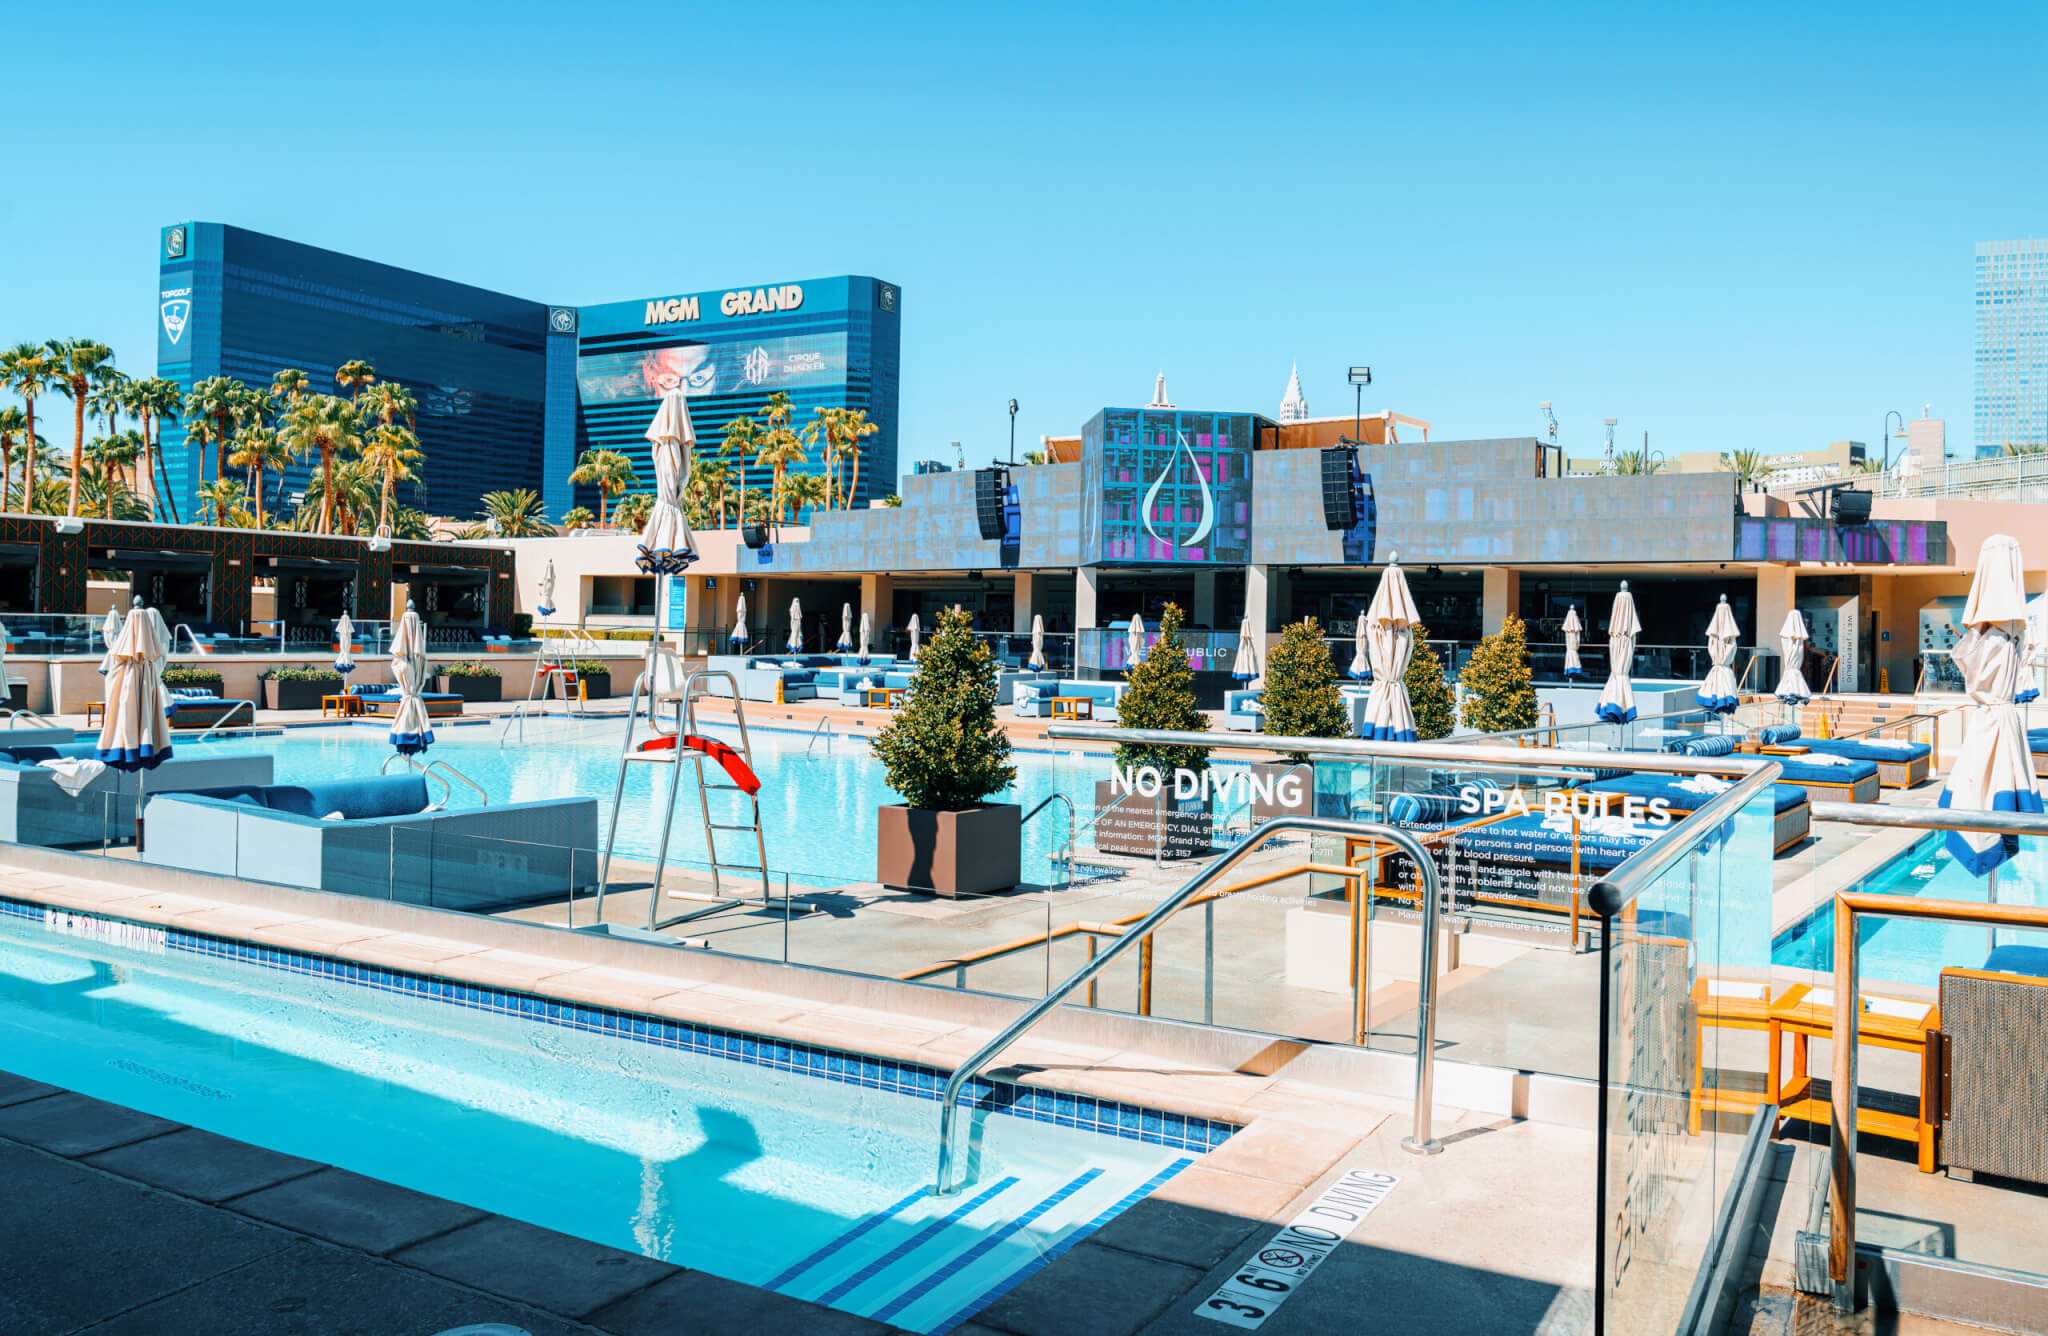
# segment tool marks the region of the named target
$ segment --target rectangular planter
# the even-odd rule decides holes
[[[1151,798],[1139,793],[1125,797],[1112,791],[1111,781],[1101,779],[1095,786],[1096,811],[1099,815],[1094,830],[1095,847],[1103,852],[1136,857],[1182,858],[1206,855],[1212,851],[1210,810],[1205,798],[1174,799],[1166,788]]]
[[[600,673],[576,673],[577,681],[583,685],[586,700],[607,700],[611,694],[611,676],[608,672]],[[568,699],[574,698],[575,688],[564,682],[561,677],[555,677],[555,690],[557,698]]]
[[[1021,863],[1021,810],[1014,804],[993,804],[961,811],[942,811],[891,804],[878,808],[877,879],[885,887],[936,894],[947,898],[1012,890],[1019,882]]]
[[[503,700],[503,687],[502,678],[498,676],[438,675],[434,680],[433,690],[439,693],[459,695],[465,703],[480,702],[497,702]]]
[[[265,707],[272,710],[318,710],[323,696],[342,694],[345,685],[342,680],[318,681],[266,679],[261,682]]]

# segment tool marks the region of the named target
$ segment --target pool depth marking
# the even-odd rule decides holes
[[[1196,1307],[1196,1315],[1246,1329],[1257,1329],[1369,1215],[1400,1180],[1394,1175],[1351,1169],[1234,1271],[1229,1279]]]

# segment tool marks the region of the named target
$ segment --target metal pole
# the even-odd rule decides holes
[[[1403,1149],[1420,1156],[1440,1153],[1444,1146],[1431,1135],[1436,1019],[1436,958],[1441,906],[1441,890],[1432,868],[1423,868],[1428,861],[1426,852],[1417,864],[1418,889],[1422,892],[1422,938],[1418,986],[1417,1059],[1413,1134],[1401,1141]]]
[[[1214,1024],[1214,900],[1204,901],[1204,1024]]]
[[[1362,444],[1362,384],[1354,382],[1355,398],[1354,433],[1353,440],[1354,444]]]
[[[1835,908],[1834,939],[1834,1009],[1830,1126],[1830,1207],[1832,1214],[1829,1249],[1829,1269],[1834,1310],[1844,1314],[1856,1310],[1855,1262],[1857,1053],[1859,1002],[1857,913],[1838,898]]]

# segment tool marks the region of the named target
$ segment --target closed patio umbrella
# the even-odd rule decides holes
[[[11,707],[12,697],[11,680],[9,676],[6,661],[6,650],[8,634],[4,624],[0,624],[0,703]]]
[[[117,607],[110,607],[103,622],[101,631],[105,652],[98,666],[98,671],[103,677],[108,674],[114,662],[114,648],[120,637],[123,626],[123,618]]]
[[[1404,575],[1395,560],[1388,561],[1366,615],[1369,656],[1374,681],[1366,703],[1361,737],[1378,740],[1413,741],[1418,737],[1404,679],[1412,653],[1414,627],[1419,619]]]
[[[1965,741],[1939,798],[1943,808],[2041,814],[2044,806],[2035,785],[2024,723],[2014,699],[2021,676],[2026,613],[2021,549],[2016,539],[1996,533],[1985,539],[1961,620],[1966,630],[1952,652],[1971,702]],[[2019,851],[2018,836],[1950,831],[1945,838],[1951,857],[1973,875],[1986,876]]]
[[[864,666],[871,660],[870,644],[871,632],[869,616],[865,611],[860,616],[857,658],[859,663]]]
[[[787,644],[788,652],[801,654],[803,646],[802,623],[802,612],[800,599],[793,598],[790,605],[790,632]]]
[[[1583,678],[1585,673],[1580,657],[1580,646],[1583,633],[1583,627],[1575,604],[1568,607],[1562,628],[1565,648],[1563,666],[1563,676],[1567,679]]]
[[[1368,632],[1368,618],[1362,615],[1355,620],[1353,643],[1354,652],[1347,674],[1354,682],[1369,683],[1372,679]]]
[[[336,653],[334,669],[346,676],[351,673],[356,665],[353,656],[353,642],[354,629],[352,620],[344,611],[335,623]]]
[[[2023,666],[2020,689],[2015,698],[2017,704],[2029,704],[2040,696],[2040,672],[2048,663],[2048,594],[2033,598],[2028,602]],[[4,681],[4,671],[0,671],[0,681]],[[4,631],[0,631],[0,638],[4,638]]]
[[[667,390],[644,436],[649,440],[656,479],[655,497],[639,541],[636,563],[642,571],[660,574],[680,574],[698,558],[682,503],[690,470],[690,453],[696,439],[684,395],[680,387]]]
[[[392,677],[400,696],[389,735],[390,744],[401,754],[412,755],[425,751],[433,742],[434,738],[422,694],[428,670],[426,636],[420,619],[409,600],[405,612],[393,633],[390,649]]]
[[[841,653],[851,653],[854,649],[852,632],[853,618],[850,604],[842,604],[842,626],[840,635],[836,644],[836,650]]]
[[[1239,682],[1251,685],[1261,676],[1260,650],[1248,616],[1241,620],[1239,644],[1234,658],[1232,672],[1233,678]]]
[[[1127,659],[1126,670],[1134,668],[1143,660],[1145,651],[1145,628],[1140,615],[1134,614],[1127,629]]]
[[[1034,614],[1031,633],[1031,651],[1026,665],[1036,672],[1046,671],[1047,663],[1044,648],[1044,625],[1042,615]]]
[[[1740,632],[1724,592],[1706,631],[1707,649],[1711,665],[1698,692],[1698,704],[1708,712],[1722,714],[1733,712],[1738,704],[1738,683],[1731,666],[1739,644]]]
[[[743,650],[749,639],[747,624],[747,607],[745,595],[741,594],[736,601],[735,622],[729,637],[735,649]]]
[[[918,613],[913,613],[908,620],[907,629],[910,643],[909,648],[909,659],[916,660],[920,655],[920,619]]]
[[[1779,644],[1783,661],[1780,680],[1774,692],[1776,699],[1797,705],[1810,701],[1811,692],[1803,673],[1803,665],[1810,634],[1801,613],[1795,608],[1789,610],[1779,632]]]
[[[141,848],[143,817],[143,772],[154,768],[172,755],[168,702],[161,679],[170,648],[170,632],[156,609],[141,607],[139,598],[110,651],[111,662],[107,678],[103,728],[94,751],[98,760],[113,769],[137,773],[136,840]]]
[[[549,559],[545,565],[543,573],[539,581],[539,597],[536,607],[537,613],[543,617],[552,616],[556,610],[553,601],[556,579],[553,561]]]
[[[1637,717],[1632,687],[1631,672],[1635,645],[1642,628],[1627,583],[1623,581],[1612,606],[1609,621],[1609,673],[1596,707],[1596,717],[1606,722],[1624,725]]]

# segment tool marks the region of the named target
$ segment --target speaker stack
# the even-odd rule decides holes
[[[1321,488],[1323,509],[1326,526],[1329,530],[1344,531],[1351,529],[1360,519],[1360,505],[1356,446],[1338,446],[1322,449],[1321,454]]]
[[[976,514],[979,536],[985,540],[1001,540],[1005,535],[1006,529],[1004,511],[1010,476],[1005,467],[975,470],[975,492]]]

